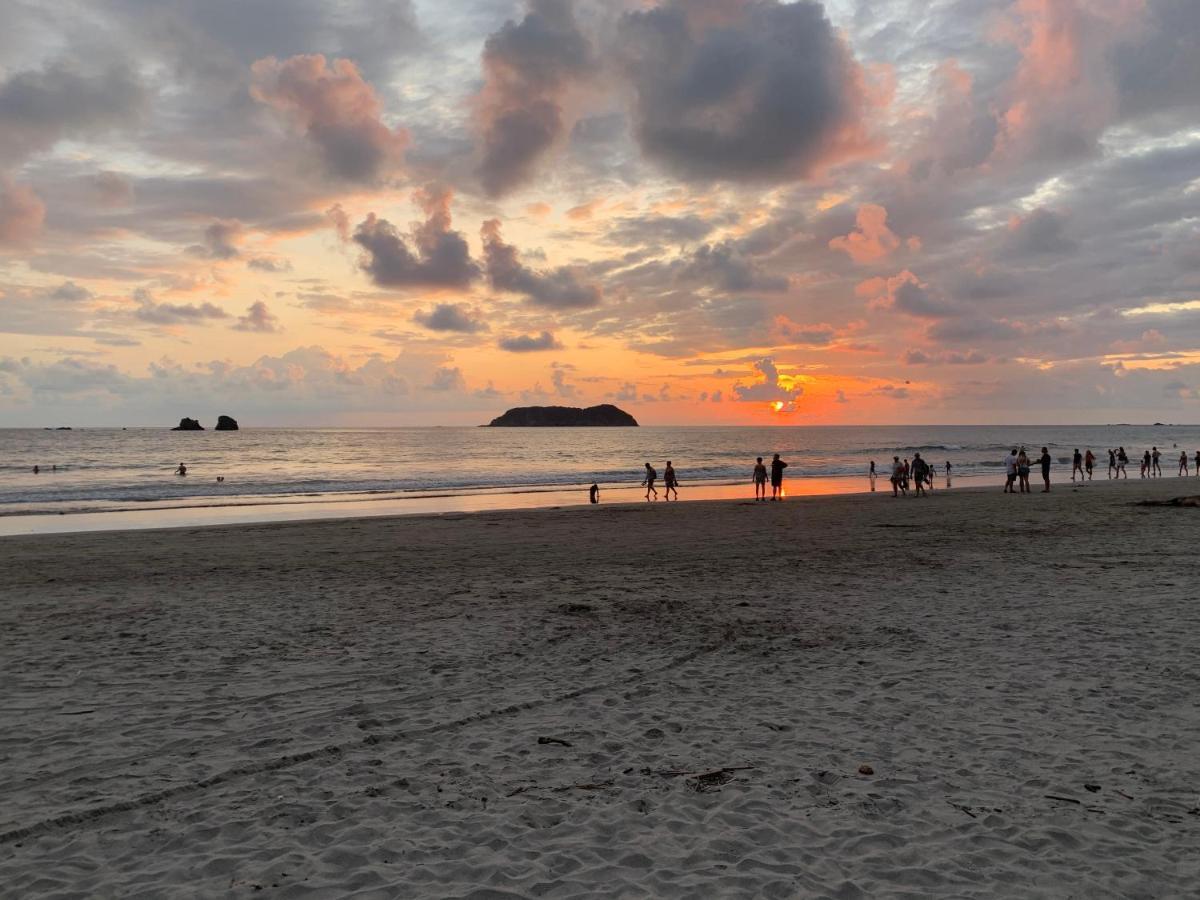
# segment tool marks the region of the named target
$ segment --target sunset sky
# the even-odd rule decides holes
[[[759,0],[410,0],[4,0],[0,45],[0,426],[159,424],[229,412],[245,424],[479,424],[512,405],[618,403],[645,424],[765,424],[1200,421],[1200,4],[1192,0]]]

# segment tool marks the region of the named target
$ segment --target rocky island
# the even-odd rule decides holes
[[[179,425],[171,429],[173,431],[199,431],[204,429],[198,420],[186,417],[180,420]]]
[[[231,417],[226,415],[220,415],[214,430],[221,431],[236,431],[240,429],[237,421]]]
[[[491,421],[488,427],[637,427],[638,423],[630,414],[611,404],[604,404],[586,408],[579,408],[555,406],[542,407],[538,406],[513,408]]]

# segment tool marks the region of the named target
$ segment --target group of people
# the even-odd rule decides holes
[[[914,452],[911,462],[906,458],[902,460],[898,455],[893,456],[890,478],[894,497],[907,496],[911,484],[916,497],[925,496],[928,490],[933,489],[934,479],[934,467],[921,457],[920,452]],[[877,473],[875,461],[871,460],[869,466],[869,476],[873,492]],[[952,465],[950,461],[945,461],[945,473],[948,487],[952,476]]]
[[[1025,447],[1018,449],[1014,448],[1006,462],[1006,479],[1005,492],[1029,492],[1030,461]],[[1092,481],[1096,466],[1096,455],[1089,449],[1082,452],[1077,447],[1072,454],[1071,481]],[[1114,450],[1109,448],[1108,479],[1128,479],[1126,468],[1129,462],[1129,455],[1122,445]],[[1162,454],[1156,446],[1145,451],[1141,459],[1141,478],[1163,477],[1161,465]],[[1038,460],[1044,484],[1043,492],[1050,492],[1050,471],[1053,460],[1045,446]],[[1188,477],[1191,473],[1187,451],[1180,451],[1177,474],[1181,477]],[[1200,477],[1200,449],[1195,454],[1195,474]]]

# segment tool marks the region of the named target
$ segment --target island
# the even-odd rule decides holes
[[[198,420],[186,417],[180,420],[179,425],[171,429],[173,431],[199,431],[204,429]]]
[[[214,430],[221,431],[236,431],[240,429],[237,421],[231,417],[226,415],[220,415]]]
[[[558,406],[513,408],[491,421],[488,427],[638,427],[638,422],[630,414],[611,404],[603,404],[587,408],[562,407]]]

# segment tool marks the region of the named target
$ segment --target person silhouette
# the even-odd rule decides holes
[[[762,457],[757,457],[755,466],[754,466],[752,479],[755,486],[755,497],[756,501],[764,501],[767,499],[766,494],[766,486],[768,478],[768,473]]]
[[[591,504],[597,504],[599,501],[599,495],[600,491],[597,483],[593,483],[589,489],[589,500]]]
[[[913,458],[911,469],[915,485],[915,497],[926,496],[925,486],[929,473],[929,466],[921,456],[919,452],[915,452]]]
[[[893,460],[891,476],[890,480],[893,488],[893,497],[899,497],[902,491],[907,497],[907,486],[904,479],[904,468],[903,464],[898,456],[894,456]]]
[[[181,462],[176,470],[174,474],[181,476],[187,476],[187,468],[185,464]]]
[[[783,470],[788,467],[788,463],[781,460],[780,454],[775,453],[771,465],[771,478],[772,492],[771,501],[782,500],[784,495],[783,488]]]
[[[1043,447],[1039,458],[1044,486],[1042,492],[1050,492],[1051,488],[1050,483],[1050,471],[1052,460],[1047,447]]]
[[[678,481],[676,473],[673,467],[672,462],[668,460],[664,472],[664,500],[671,500],[671,492],[674,491],[676,502],[678,499],[678,494],[677,487]]]
[[[641,484],[647,488],[645,496],[648,502],[651,498],[652,493],[656,501],[658,498],[658,493],[654,486],[657,476],[656,470],[647,462],[645,465],[646,474],[645,479]]]

